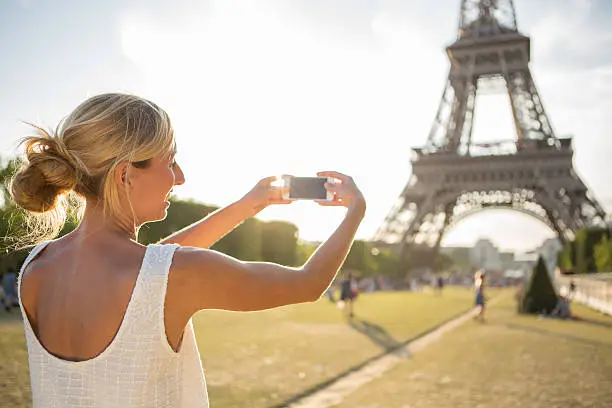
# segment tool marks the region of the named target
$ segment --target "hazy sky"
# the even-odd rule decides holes
[[[199,0],[80,1],[4,0],[0,1],[0,153],[14,155],[16,139],[28,132],[20,119],[52,127],[86,97],[102,92],[124,91],[150,98],[168,111],[175,126],[179,147],[178,159],[186,172],[188,182],[177,190],[177,195],[223,206],[240,197],[261,177],[277,174],[313,175],[319,169],[334,169],[353,175],[368,200],[368,211],[358,236],[371,237],[410,176],[410,148],[425,144],[449,70],[444,48],[456,38],[460,0]],[[612,28],[612,2],[601,0],[515,0],[519,29],[532,37],[532,72],[557,136],[575,135],[575,168],[607,211],[612,209],[612,189],[608,182],[612,152]],[[489,237],[502,248],[529,249],[553,234],[544,225],[524,215],[498,210],[473,215],[448,233],[445,245],[470,245],[480,237]],[[340,221],[343,211],[302,203],[264,210],[262,219],[286,219],[297,224],[304,239],[324,239]],[[513,129],[507,95],[483,95],[476,101],[475,141],[513,138]]]

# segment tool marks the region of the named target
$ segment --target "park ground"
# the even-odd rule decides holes
[[[337,408],[359,407],[368,408],[443,408],[512,407],[597,408],[612,407],[612,319],[589,309],[574,305],[574,312],[585,321],[565,321],[540,318],[536,316],[518,316],[512,296],[505,296],[491,306],[486,324],[472,321],[445,335],[442,339],[388,371],[384,375],[348,396]]]
[[[492,305],[486,324],[471,321],[453,331],[346,397],[339,407],[519,407],[612,407],[612,318],[575,306],[576,313],[589,322],[558,321],[516,315],[511,291],[491,292],[498,301]],[[472,292],[466,289],[448,288],[441,296],[431,292],[392,292],[361,295],[356,306],[356,320],[348,321],[336,306],[325,298],[316,303],[290,306],[264,312],[238,313],[215,311],[200,312],[194,320],[199,345],[206,372],[212,408],[282,406],[296,397],[321,389],[326,383],[366,363],[373,358],[409,340],[470,309],[472,302]],[[0,320],[0,406],[23,408],[31,405],[26,352],[21,321],[18,317],[2,314]]]

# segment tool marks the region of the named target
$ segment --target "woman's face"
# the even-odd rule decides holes
[[[175,160],[175,153],[168,157],[155,157],[150,159],[148,167],[140,168],[133,166],[129,169],[130,191],[130,199],[134,213],[136,217],[136,224],[141,225],[147,222],[162,220],[166,217],[169,204],[170,195],[174,186],[184,184],[185,180],[182,170]]]

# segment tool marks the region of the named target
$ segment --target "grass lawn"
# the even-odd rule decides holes
[[[471,308],[472,304],[472,292],[466,289],[446,288],[442,296],[427,292],[421,293],[397,292],[366,294],[359,297],[355,307],[356,319],[351,323],[344,319],[340,310],[325,298],[316,303],[290,306],[262,312],[238,313],[215,311],[200,312],[194,319],[198,342],[206,373],[212,407],[267,407],[274,406],[337,376],[379,354]],[[0,311],[0,406],[30,407],[29,379],[26,348],[21,321]]]
[[[447,334],[440,340],[347,397],[338,407],[397,408],[528,407],[532,408],[547,407],[563,408],[568,407],[612,407],[612,318],[576,305],[572,305],[573,313],[589,321],[584,322],[543,319],[533,316],[517,316],[512,296],[504,296],[503,300],[492,306],[486,324],[472,321]]]
[[[13,313],[8,314],[2,309],[0,312],[0,407],[14,407],[18,408],[29,407],[31,403],[29,372],[27,362],[27,350],[23,330],[23,326],[20,316],[20,312],[14,308]]]

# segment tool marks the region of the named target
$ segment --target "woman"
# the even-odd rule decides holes
[[[320,204],[347,207],[346,215],[337,229],[300,268],[290,268],[271,263],[243,262],[217,252],[206,249],[246,219],[271,204],[282,203],[280,191],[271,186],[274,177],[265,178],[240,200],[154,245],[144,246],[137,243],[138,228],[145,223],[164,219],[173,187],[185,183],[183,172],[174,158],[176,148],[172,126],[166,113],[153,103],[133,95],[103,94],[88,99],[75,109],[52,135],[40,128],[38,136],[25,138],[25,165],[13,178],[10,189],[13,200],[33,215],[41,228],[34,229],[33,235],[39,242],[24,264],[18,281],[28,349],[34,407],[208,407],[205,381],[191,321],[197,311],[207,309],[242,311],[261,310],[294,303],[316,301],[329,285],[345,258],[365,211],[365,200],[351,178],[336,172],[321,172],[319,176],[336,178],[339,182],[325,187],[335,195],[333,202]],[[59,239],[48,241],[42,239],[44,232],[57,233],[64,221],[70,196],[80,198],[85,204],[81,222],[73,232]]]
[[[475,275],[475,304],[478,310],[478,314],[474,317],[484,323],[485,305],[485,292],[484,294],[486,276],[484,272],[478,271]]]

